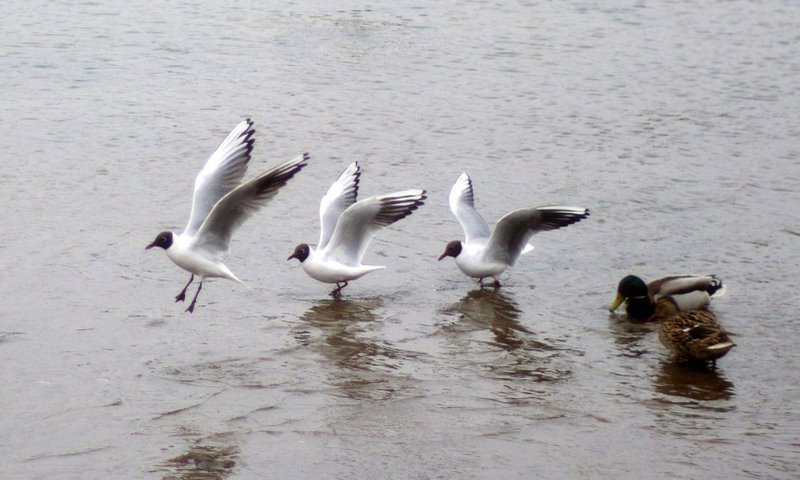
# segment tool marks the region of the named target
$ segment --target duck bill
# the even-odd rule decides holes
[[[617,293],[615,298],[611,305],[609,307],[609,312],[613,312],[624,302],[625,298],[619,293]]]

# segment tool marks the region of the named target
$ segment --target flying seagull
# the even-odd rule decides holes
[[[225,278],[244,285],[223,262],[222,258],[227,254],[231,236],[248,218],[267,203],[291,178],[305,167],[310,156],[306,153],[271,169],[244,183],[240,183],[245,175],[253,147],[255,131],[251,119],[246,119],[234,128],[208,160],[196,178],[190,220],[184,231],[179,234],[169,231],[162,232],[145,248],[161,247],[175,264],[191,273],[190,280],[176,298],[176,302],[185,300],[187,290],[196,275],[200,277],[200,282],[194,297],[186,311],[193,313],[204,279],[211,277]]]

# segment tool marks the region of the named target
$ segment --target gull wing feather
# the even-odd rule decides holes
[[[474,194],[471,179],[467,173],[462,173],[454,184],[450,191],[449,200],[450,209],[460,223],[465,234],[465,239],[466,243],[488,239],[491,233],[490,227],[484,219],[477,211],[474,206]]]
[[[220,254],[227,252],[231,236],[240,227],[242,223],[274,197],[281,188],[286,185],[289,180],[306,166],[310,156],[306,153],[267,171],[233,190],[218,201],[198,231],[195,246]]]
[[[324,251],[327,257],[349,266],[359,266],[366,250],[375,233],[382,228],[392,224],[409,215],[423,204],[427,196],[424,190],[412,189],[364,199],[348,207],[342,214],[338,221],[332,236]]]
[[[335,229],[340,216],[347,208],[356,203],[359,186],[361,172],[360,167],[357,162],[353,162],[348,166],[331,186],[320,202],[320,217],[321,231],[317,249],[322,249],[327,245]]]
[[[487,258],[513,266],[517,259],[527,248],[530,237],[539,232],[558,229],[575,223],[589,216],[589,210],[581,207],[559,206],[541,206],[520,209],[510,212],[499,220],[487,244],[486,254]]]
[[[209,158],[203,168],[198,174],[195,180],[192,209],[189,221],[183,234],[191,236],[196,234],[207,217],[219,200],[239,185],[245,174],[250,160],[254,141],[253,136],[255,132],[252,121],[248,118],[240,123],[233,129]]]

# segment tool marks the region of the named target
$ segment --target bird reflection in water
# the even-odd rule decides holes
[[[215,445],[203,445],[197,444],[189,447],[187,453],[180,455],[165,462],[162,467],[173,473],[168,473],[162,478],[170,480],[175,479],[205,479],[222,480],[231,476],[234,472],[240,450],[238,446],[234,445],[221,446]]]
[[[654,382],[654,387],[657,392],[673,397],[681,397],[698,401],[728,400],[734,396],[734,385],[717,369],[711,369],[702,364],[684,363],[677,363],[665,360],[662,365],[659,373]]]
[[[524,345],[524,341],[519,334],[533,334],[526,327],[520,324],[518,320],[521,310],[509,296],[498,289],[493,290],[480,288],[471,291],[456,303],[443,309],[443,314],[456,314],[459,318],[459,323],[449,327],[454,331],[466,332],[480,330],[487,328],[494,334],[497,346],[511,352]]]
[[[390,373],[399,367],[399,362],[412,354],[375,340],[366,336],[379,318],[376,312],[382,307],[383,301],[379,298],[369,298],[355,299],[335,298],[318,301],[299,318],[306,324],[296,327],[293,333],[299,344],[316,350],[332,368],[329,382],[340,389],[349,398],[389,398],[401,387],[399,379]]]
[[[637,372],[633,375],[653,378],[654,387],[657,392],[669,396],[664,399],[667,403],[673,403],[677,396],[694,401],[727,400],[733,396],[733,384],[720,373],[709,369],[707,365],[690,363],[676,363],[669,360],[666,351],[658,340],[659,322],[641,322],[621,320],[615,313],[609,317],[610,331],[620,356],[625,357],[636,358],[636,361],[630,362],[627,366],[629,370]]]
[[[520,322],[519,318],[522,312],[515,301],[506,293],[498,289],[474,289],[459,301],[441,310],[446,315],[457,315],[458,322],[443,326],[443,332],[454,339],[459,346],[459,353],[463,354],[465,349],[474,345],[487,344],[486,340],[476,343],[474,337],[489,329],[494,339],[487,342],[492,346],[501,349],[505,354],[483,364],[497,379],[522,378],[528,381],[532,379],[538,382],[560,380],[570,375],[571,371],[565,367],[557,367],[552,362],[561,354],[556,347],[536,339],[534,332]],[[476,352],[478,358],[490,352]]]
[[[627,320],[626,318],[612,312],[609,316],[610,331],[613,337],[616,346],[621,356],[637,358],[642,357],[650,351],[651,340],[652,335],[655,335],[655,341],[658,345],[657,332],[660,324],[653,322],[643,322]]]

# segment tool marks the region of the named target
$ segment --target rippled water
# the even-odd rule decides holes
[[[793,2],[468,2],[368,4],[311,2],[240,5],[97,2],[57,4],[11,1],[1,3],[0,147],[4,153],[0,179],[0,272],[0,410],[0,477],[19,478],[791,478],[797,475],[800,449],[796,282],[800,268],[800,56],[800,8]],[[258,130],[251,175],[305,150],[313,154],[311,165],[238,233],[228,264],[252,289],[217,280],[207,283],[194,316],[172,302],[187,276],[160,253],[142,249],[161,229],[180,229],[188,216],[193,176],[227,131],[248,115]],[[317,201],[352,159],[363,164],[361,197],[415,186],[429,190],[428,205],[376,238],[366,260],[389,267],[352,283],[339,302],[286,258],[296,244],[318,238]],[[652,326],[631,323],[606,311],[618,280],[629,272],[649,278],[676,272],[718,273],[728,284],[728,294],[712,306],[738,344],[714,371],[672,365]],[[447,206],[447,192],[461,170],[473,174],[478,208],[492,221],[513,208],[552,202],[588,206],[590,220],[533,238],[537,248],[505,275],[501,290],[481,290],[449,261],[435,262],[446,242],[462,235]]]

